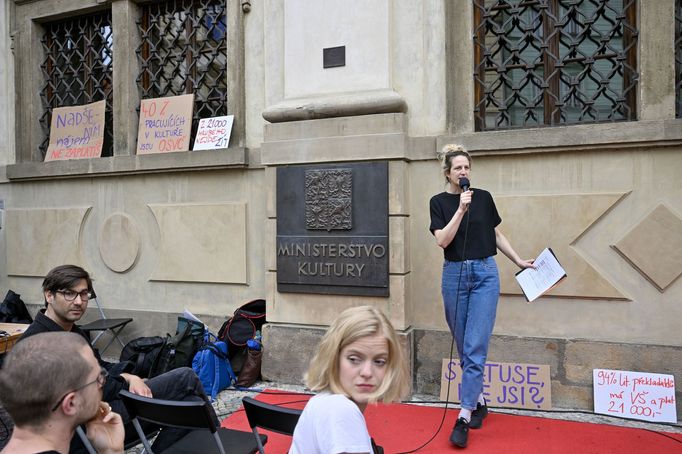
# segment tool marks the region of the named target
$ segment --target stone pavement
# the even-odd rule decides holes
[[[670,425],[649,423],[641,421],[626,420],[588,412],[567,410],[559,410],[551,412],[529,411],[505,408],[491,408],[491,412],[525,415],[566,420],[638,428],[659,432],[682,433],[682,425]],[[213,403],[214,408],[220,420],[225,419],[241,406],[241,401],[244,396],[256,396],[261,390],[272,389],[302,393],[308,392],[304,387],[300,385],[261,381],[254,384],[250,391],[242,391],[229,389],[221,392]],[[438,396],[424,395],[412,395],[411,403],[443,407]],[[138,454],[141,450],[141,445],[130,450],[126,454]],[[449,404],[448,408],[457,408],[456,404]],[[450,428],[445,428],[441,430],[450,430]]]

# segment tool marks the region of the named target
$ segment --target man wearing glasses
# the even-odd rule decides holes
[[[70,442],[78,426],[85,423],[88,438],[98,453],[123,453],[124,428],[120,415],[113,412],[108,404],[100,401],[108,372],[100,367],[88,343],[83,337],[73,333],[55,332],[39,334],[18,344],[9,354],[0,375],[0,399],[15,423],[12,436],[1,454],[44,453],[68,453]]]
[[[46,308],[37,314],[34,321],[24,333],[19,343],[24,339],[39,333],[65,331],[79,334],[89,342],[88,336],[76,324],[85,313],[90,299],[95,297],[91,279],[87,271],[75,265],[62,265],[51,270],[42,282]],[[91,350],[101,367],[106,370],[109,376],[103,388],[103,400],[111,405],[113,410],[122,416],[124,424],[131,420],[118,394],[121,388],[142,396],[176,401],[207,400],[203,386],[193,370],[187,367],[178,368],[146,380],[130,373],[134,364],[127,362],[111,363],[103,360],[96,349],[91,346]],[[153,445],[154,451],[161,452],[187,433],[185,429],[176,429],[166,428],[158,435]],[[126,424],[126,440],[134,440],[137,436],[132,424]],[[84,448],[77,436],[71,449],[78,452]],[[215,421],[220,424],[216,416]]]

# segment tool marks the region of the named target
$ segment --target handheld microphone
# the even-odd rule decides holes
[[[458,183],[460,187],[464,192],[468,191],[470,187],[470,183],[468,179],[469,178],[463,177],[459,179]]]

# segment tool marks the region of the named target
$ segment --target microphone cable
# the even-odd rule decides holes
[[[462,252],[462,261],[459,272],[457,287],[457,293],[455,303],[455,314],[454,325],[456,330],[457,324],[458,308],[460,293],[460,289],[462,273],[465,265],[466,250],[469,222],[469,207],[465,215],[466,219],[464,233],[464,238]],[[450,386],[448,384],[442,418],[435,433],[425,443],[414,449],[398,453],[399,454],[410,454],[420,450],[430,444],[441,431],[446,417],[448,408],[450,391]],[[453,333],[450,348],[449,359],[449,363],[453,363],[455,338]],[[466,324],[465,322],[462,334],[463,343],[464,342],[466,331]],[[461,366],[461,357],[460,360],[460,368]]]

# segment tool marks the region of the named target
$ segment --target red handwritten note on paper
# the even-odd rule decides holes
[[[594,397],[594,412],[603,414],[656,422],[677,422],[675,399],[675,384],[673,375],[602,369],[593,369]]]

